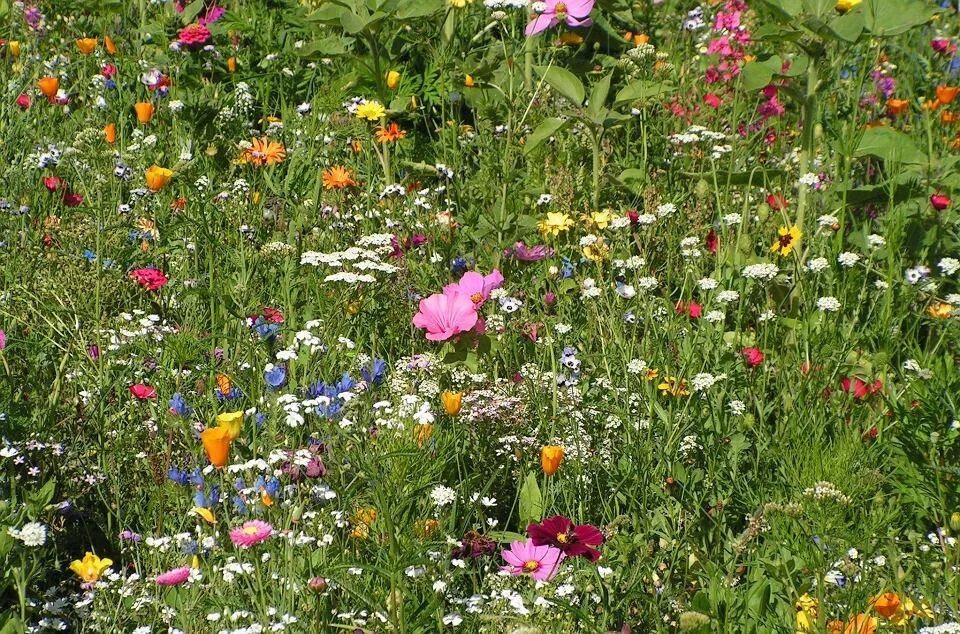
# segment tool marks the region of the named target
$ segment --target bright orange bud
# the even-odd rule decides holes
[[[227,59],[227,67],[229,72],[232,73],[236,72],[237,63],[235,57],[232,56]]]
[[[960,93],[960,87],[950,87],[941,85],[936,87],[936,97],[938,102],[943,105],[947,105],[953,102]]]
[[[441,401],[446,413],[451,416],[455,416],[461,411],[463,394],[460,392],[455,392],[447,390],[441,393]]]
[[[116,141],[116,124],[110,123],[105,126],[103,130],[105,139],[108,144],[114,144]]]
[[[544,473],[549,476],[554,474],[558,469],[564,457],[564,451],[562,447],[550,445],[542,447],[541,454],[541,465]]]
[[[117,52],[117,48],[113,40],[110,36],[104,36],[104,45],[107,52],[111,55],[115,55]]]
[[[155,112],[155,108],[153,104],[149,102],[139,102],[134,105],[134,107],[139,123],[144,125],[150,122]]]
[[[42,94],[43,94],[49,99],[53,99],[59,90],[59,78],[47,76],[38,80],[38,87]]]
[[[901,116],[909,110],[909,101],[904,99],[889,99],[887,102],[887,111],[890,116]]]
[[[226,465],[229,459],[230,439],[230,430],[225,427],[213,427],[204,429],[201,435],[201,441],[210,462],[214,467],[221,468]]]
[[[80,38],[82,39],[77,39],[75,43],[80,52],[85,55],[88,55],[94,52],[97,46],[98,42],[96,38]]]

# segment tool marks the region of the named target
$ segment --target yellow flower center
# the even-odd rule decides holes
[[[567,10],[567,8],[566,4],[561,2],[562,3],[558,3],[555,7],[555,13],[559,15],[561,15],[566,14]]]
[[[475,293],[470,296],[471,301],[476,304],[480,303],[482,301],[483,297],[481,293]]]
[[[564,544],[568,543],[569,537],[568,539],[568,535],[564,532],[556,534],[556,539],[559,543]]]
[[[243,529],[243,533],[247,535],[253,535],[257,533],[259,529],[255,526],[248,526]]]
[[[524,563],[523,570],[526,572],[530,573],[534,572],[539,569],[540,565],[541,565],[539,561],[533,560],[529,560]]]

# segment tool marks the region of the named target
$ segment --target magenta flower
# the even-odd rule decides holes
[[[543,520],[540,524],[530,523],[527,529],[527,533],[533,544],[539,546],[548,545],[557,548],[567,557],[583,556],[593,562],[600,558],[600,552],[593,547],[601,545],[604,541],[603,534],[595,527],[591,525],[575,525],[569,518],[562,516],[553,516]]]
[[[5,349],[7,341],[7,337],[5,331],[1,329],[0,330],[0,350],[1,350]]]
[[[543,260],[553,255],[555,251],[550,247],[546,245],[527,246],[523,241],[518,241],[511,247],[504,250],[504,257],[510,257],[525,262],[535,262]]]
[[[570,27],[590,26],[593,21],[588,17],[596,0],[545,0],[545,9],[528,24],[525,31],[526,36],[533,36],[564,22]]]
[[[182,45],[190,47],[200,47],[207,43],[211,38],[211,33],[205,25],[198,23],[193,23],[183,28],[178,35],[178,40]]]
[[[165,586],[176,586],[186,582],[189,578],[190,574],[190,567],[179,567],[157,576],[155,580],[158,585]]]
[[[502,285],[504,278],[498,269],[494,269],[491,273],[485,276],[473,271],[466,272],[457,283],[446,285],[443,290],[444,295],[460,294],[471,299],[474,304],[478,306],[488,299],[491,292]]]
[[[242,523],[242,525],[229,531],[229,535],[232,542],[235,546],[242,548],[248,548],[259,544],[267,540],[273,533],[273,528],[270,524],[260,520],[253,520]]]
[[[146,290],[151,291],[157,291],[168,283],[168,279],[164,273],[152,267],[131,270],[128,276],[139,285]]]
[[[138,383],[133,385],[129,386],[129,390],[132,396],[138,400],[144,401],[145,400],[154,400],[157,396],[156,389],[143,383]]]
[[[445,294],[434,294],[420,301],[419,306],[419,311],[413,318],[413,325],[426,331],[426,339],[433,341],[446,341],[462,333],[470,331],[477,324],[478,316],[476,306],[469,296],[459,293]]]
[[[529,540],[524,542],[520,541],[512,542],[509,549],[502,550],[501,555],[508,564],[500,568],[515,576],[529,574],[538,581],[549,581],[555,575],[564,556],[563,552],[559,549],[549,545],[538,546]]]

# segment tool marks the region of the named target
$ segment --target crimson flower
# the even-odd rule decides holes
[[[719,239],[713,228],[711,228],[708,233],[705,240],[705,246],[711,254],[716,255],[719,243]]]
[[[593,562],[598,561],[601,552],[592,547],[601,545],[604,541],[604,537],[598,528],[591,525],[575,525],[569,518],[562,516],[554,516],[544,519],[540,524],[530,523],[527,529],[527,534],[536,546],[550,545],[559,549],[568,557],[583,556]]]
[[[841,381],[841,386],[844,392],[853,395],[856,400],[863,400],[875,393],[882,391],[882,382],[878,379],[871,384],[866,382],[858,377],[844,377]]]
[[[129,387],[130,394],[138,400],[153,400],[157,398],[156,389],[143,383],[137,383]]]

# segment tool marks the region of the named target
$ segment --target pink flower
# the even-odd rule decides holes
[[[243,523],[242,525],[229,531],[230,539],[235,546],[243,548],[248,548],[259,544],[267,540],[273,533],[273,528],[270,524],[260,520],[252,520]]]
[[[132,270],[128,276],[139,285],[146,290],[151,291],[157,291],[168,283],[168,279],[160,270],[150,267]]]
[[[21,93],[17,98],[15,102],[17,106],[23,110],[28,109],[31,105],[32,102],[30,97],[26,93]]]
[[[458,293],[470,298],[475,305],[479,306],[488,298],[492,290],[500,287],[505,280],[499,270],[495,269],[490,274],[485,276],[479,273],[472,271],[465,273],[458,283],[446,285],[443,290],[444,295],[450,295]]]
[[[1,350],[5,349],[7,342],[7,338],[6,334],[4,330],[0,329],[0,350]]]
[[[183,45],[191,47],[199,47],[203,45],[211,39],[211,33],[207,27],[199,23],[195,23],[186,26],[178,33],[178,41]]]
[[[190,574],[190,567],[179,567],[157,576],[155,580],[158,585],[165,586],[176,586],[188,581]]]
[[[564,556],[563,552],[559,549],[547,544],[538,546],[534,544],[532,540],[512,542],[509,549],[502,550],[501,555],[507,564],[501,568],[515,576],[530,574],[536,581],[549,581],[555,575]]]
[[[132,396],[139,400],[152,400],[156,398],[156,389],[150,386],[140,383],[129,386],[129,390]]]
[[[752,368],[759,366],[764,360],[764,354],[758,347],[746,347],[741,350],[741,353],[747,365]]]
[[[951,200],[949,196],[937,193],[930,196],[930,201],[931,205],[934,209],[938,211],[942,211],[951,205]]]
[[[419,306],[419,312],[413,317],[413,325],[418,328],[426,330],[426,339],[433,341],[446,341],[457,335],[472,330],[477,323],[478,315],[476,307],[471,298],[458,292],[450,294],[434,294],[420,301]]]
[[[533,36],[564,22],[570,27],[590,26],[592,22],[589,16],[596,0],[545,0],[545,9],[528,24],[525,31],[526,36]]]

